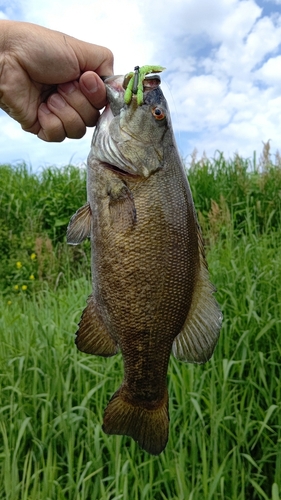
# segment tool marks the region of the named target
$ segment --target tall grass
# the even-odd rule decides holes
[[[208,246],[208,259],[213,281],[218,288],[217,297],[225,316],[218,346],[211,361],[203,366],[186,365],[171,357],[168,374],[170,401],[170,437],[166,450],[158,457],[153,457],[141,450],[130,438],[104,435],[101,428],[103,410],[122,379],[122,360],[120,355],[106,359],[79,353],[74,346],[74,334],[89,291],[89,279],[64,271],[65,278],[59,282],[36,278],[40,285],[28,294],[21,290],[9,296],[6,285],[0,299],[1,314],[0,323],[1,346],[0,357],[1,388],[0,397],[0,499],[15,500],[93,500],[169,500],[253,500],[257,499],[280,500],[281,494],[281,286],[281,234],[279,201],[271,197],[270,188],[265,193],[257,188],[256,201],[226,192],[232,183],[224,179],[220,163],[206,161],[191,168],[190,181],[196,192],[195,199],[202,193],[196,174],[204,181],[204,175],[216,179],[216,191],[212,192],[212,182],[206,204],[199,197],[199,217],[204,228]],[[268,187],[277,190],[278,168],[271,165],[266,170]],[[267,200],[273,202],[262,223],[257,219],[259,206],[267,206]],[[253,175],[264,175],[245,171],[242,175],[248,183],[243,189],[252,189]],[[231,178],[234,163],[224,163],[225,175]],[[54,259],[58,259],[55,241],[48,232],[54,251]],[[257,177],[253,185],[262,186],[262,180]]]
[[[11,295],[14,286],[28,286],[28,290],[40,289],[42,284],[46,282],[56,287],[60,281],[64,284],[72,278],[82,273],[88,273],[89,244],[79,247],[69,247],[66,243],[66,228],[70,218],[80,206],[86,202],[86,171],[70,166],[61,169],[53,167],[48,168],[40,174],[32,173],[24,163],[13,167],[8,165],[0,166],[0,251],[1,255],[0,274],[0,291]],[[29,280],[30,275],[34,275],[36,279],[32,284]],[[30,258],[34,253],[37,259],[32,262]],[[22,263],[21,267],[17,268],[16,262]]]

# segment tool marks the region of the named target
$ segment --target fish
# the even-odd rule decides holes
[[[166,448],[169,432],[169,421],[167,379],[168,365],[171,353],[179,360],[191,363],[204,363],[211,358],[218,340],[222,322],[222,313],[214,296],[215,288],[210,281],[203,240],[185,170],[176,145],[168,105],[160,86],[161,82],[159,75],[145,75],[142,84],[142,102],[138,101],[135,94],[125,103],[124,96],[128,80],[123,74],[104,79],[108,103],[101,115],[94,132],[87,164],[87,203],[72,216],[67,231],[67,242],[76,245],[89,237],[91,241],[92,290],[81,318],[76,336],[76,345],[79,350],[88,354],[109,357],[121,351],[124,367],[124,377],[121,385],[111,398],[104,412],[102,429],[105,433],[130,436],[149,454],[158,455]]]

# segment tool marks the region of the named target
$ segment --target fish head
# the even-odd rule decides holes
[[[125,76],[110,76],[105,81],[108,101],[108,105],[100,118],[93,137],[91,154],[98,160],[113,166],[125,174],[147,177],[163,167],[164,161],[164,138],[167,130],[171,128],[170,117],[166,100],[160,88],[161,81],[159,75],[147,76],[143,82],[143,103],[139,105],[137,95],[133,94],[129,103],[125,103],[124,96],[128,83]]]

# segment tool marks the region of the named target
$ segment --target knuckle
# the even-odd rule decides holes
[[[109,63],[109,64],[113,66],[114,61],[114,57],[113,53],[110,49],[106,48],[107,55],[107,59]]]
[[[62,127],[53,127],[42,129],[41,129],[37,135],[40,139],[45,141],[48,142],[61,142],[65,139],[66,135],[65,132]]]
[[[81,126],[83,125],[80,126],[74,127],[68,131],[66,129],[66,136],[71,139],[79,139],[83,137],[85,135],[86,131],[86,127],[85,125]]]

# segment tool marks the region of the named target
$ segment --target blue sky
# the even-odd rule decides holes
[[[254,150],[259,157],[264,142],[271,140],[272,153],[281,148],[281,0],[218,0],[214,3],[209,0],[153,0],[101,0],[49,0],[44,3],[33,0],[0,0],[0,18],[28,21],[61,31],[90,42],[108,46],[115,54],[115,74],[128,73],[135,65],[160,64],[167,68],[162,77],[162,88],[170,106],[176,139],[182,156],[188,160],[196,147],[199,158],[205,152],[208,157],[213,157],[217,150],[224,152],[226,157],[232,157],[236,152],[251,159]],[[45,143],[34,136],[22,131],[19,125],[0,110],[0,163],[25,161],[35,169],[50,165],[56,165],[85,162],[89,151],[92,132],[91,128],[81,140],[67,140],[58,144]]]

